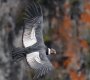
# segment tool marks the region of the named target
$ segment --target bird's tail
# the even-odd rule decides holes
[[[38,49],[41,47],[37,48],[38,46],[35,45],[33,48],[33,46],[25,48],[16,48],[12,49],[10,53],[13,60],[13,61],[17,62],[15,61],[19,61],[26,57],[26,55],[33,52],[34,51],[40,50]]]
[[[24,58],[25,58],[27,52],[24,52],[26,51],[22,48],[14,48],[10,53],[13,61],[16,62],[22,60]]]
[[[41,7],[37,2],[36,4],[33,0],[33,2],[29,2],[29,0],[28,1],[28,2],[25,9],[25,13],[24,20],[25,24],[33,25],[34,24],[38,21],[38,18],[42,16],[42,11]]]

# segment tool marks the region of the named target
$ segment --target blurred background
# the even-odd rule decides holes
[[[55,73],[48,77],[48,75],[45,80],[90,80],[90,0],[34,0],[37,2],[41,4],[42,5],[44,20],[44,29],[43,34],[44,32],[44,37],[45,43],[48,47],[56,49],[57,53],[56,55],[49,56],[49,58],[55,68]],[[22,61],[17,63],[13,63],[11,59],[10,53],[10,49],[16,47],[22,47],[22,28],[24,25],[23,21],[23,17],[25,6],[25,4],[26,0],[0,0],[0,80],[32,80],[33,73],[32,72],[28,67],[26,64],[25,60]],[[67,56],[65,57],[62,56]]]

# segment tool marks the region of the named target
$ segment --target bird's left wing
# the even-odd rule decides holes
[[[36,35],[38,35],[37,32],[38,32],[42,29],[38,29],[40,30],[36,31],[36,28],[39,27],[38,25],[42,26],[40,25],[43,24],[43,20],[41,8],[39,4],[34,2],[30,3],[28,3],[25,10],[25,18],[24,19],[25,25],[23,31],[24,29],[23,34],[23,44],[25,48],[33,45],[38,42],[37,41]]]

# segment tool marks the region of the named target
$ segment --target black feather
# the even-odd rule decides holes
[[[26,53],[25,49],[21,48],[14,48],[13,51],[12,49],[10,53],[13,60],[14,61],[19,61],[23,59],[26,55],[25,53]]]
[[[39,4],[34,2],[30,2],[32,3],[27,3],[27,5],[25,9],[25,17],[24,18],[25,24],[32,23],[33,23],[33,20],[35,24],[35,20],[36,21],[38,20],[34,18],[36,18],[42,16],[42,10]]]

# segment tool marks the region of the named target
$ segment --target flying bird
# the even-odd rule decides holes
[[[52,53],[56,53],[54,49],[50,49],[45,46],[43,38],[43,16],[41,6],[37,3],[33,2],[30,4],[29,2],[27,6],[26,5],[25,14],[25,21],[24,19],[25,24],[23,30],[23,35],[22,39],[23,45],[25,47],[21,48],[17,48],[11,51],[12,57],[13,59],[17,61],[18,60],[19,60],[24,57],[26,57],[26,60],[30,67],[34,70],[35,74],[34,78],[33,78],[34,80],[38,79],[43,76],[44,76],[53,70],[53,66],[52,65],[47,57],[47,55],[51,54]]]

